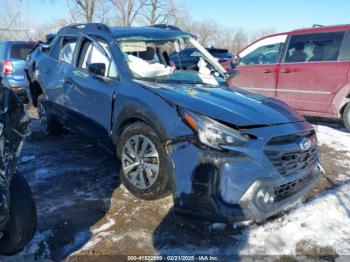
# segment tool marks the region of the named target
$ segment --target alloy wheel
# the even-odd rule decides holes
[[[124,145],[122,153],[122,167],[125,175],[129,182],[134,186],[139,189],[143,190],[148,188],[152,186],[155,182],[159,174],[160,163],[159,159],[159,155],[155,145],[150,139],[145,136],[141,135],[136,135],[129,138]]]

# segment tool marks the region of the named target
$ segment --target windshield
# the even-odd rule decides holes
[[[189,37],[180,37],[180,38],[169,40],[139,40],[131,39],[118,42],[120,48],[123,53],[128,66],[135,79],[159,82],[188,83],[193,84],[205,84],[215,86],[221,85],[226,83],[226,71],[210,53],[193,38]]]

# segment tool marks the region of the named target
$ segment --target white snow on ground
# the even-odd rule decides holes
[[[334,189],[324,192],[314,199],[307,203],[299,206],[282,217],[262,225],[254,225],[245,230],[242,235],[238,237],[238,240],[243,240],[245,243],[240,252],[240,255],[295,255],[295,248],[297,243],[302,240],[310,240],[318,246],[332,246],[339,255],[350,255],[350,184]]]
[[[336,150],[348,151],[350,155],[350,133],[345,130],[347,129],[343,128],[339,128],[337,125],[337,129],[330,126],[318,125],[314,125],[314,127],[316,131],[318,139],[320,144],[325,144],[332,148]],[[350,162],[350,158],[346,159]]]
[[[20,158],[20,162],[26,162],[31,161],[37,158],[36,157],[35,155],[24,155]]]
[[[108,218],[108,222],[95,229],[92,230],[93,235],[94,234],[97,234],[108,229],[114,225],[115,224],[115,220],[111,218]]]

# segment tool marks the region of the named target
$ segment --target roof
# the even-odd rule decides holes
[[[324,26],[320,26],[308,28],[297,29],[289,32],[289,34],[296,34],[309,33],[313,33],[335,31],[339,31],[350,30],[350,24],[343,24],[345,25],[340,25]]]
[[[64,27],[59,30],[58,34],[73,34],[84,33],[89,35],[93,35],[111,38],[111,37],[119,39],[131,38],[138,39],[160,39],[158,40],[174,39],[183,36],[192,36],[191,34],[184,32],[180,29],[176,27],[172,26],[162,25],[158,25],[142,27],[108,27],[107,25],[100,23],[91,23],[89,24],[80,24],[72,25]]]
[[[172,39],[177,38],[183,36],[191,36],[191,34],[184,32],[180,30],[169,29],[165,29],[156,27],[112,27],[111,30],[114,37],[117,38],[121,39],[126,38],[149,39]]]

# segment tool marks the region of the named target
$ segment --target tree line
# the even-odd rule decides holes
[[[274,28],[267,28],[263,30],[250,30],[244,27],[235,27],[228,25],[223,25],[211,20],[203,20],[199,21],[193,18],[184,0],[71,0],[59,1],[67,5],[69,11],[67,15],[61,19],[52,21],[44,25],[34,23],[28,10],[26,16],[23,11],[22,0],[2,0],[3,3],[0,12],[2,18],[0,22],[0,39],[44,39],[46,34],[55,32],[61,27],[69,24],[82,23],[101,22],[113,26],[144,26],[158,24],[167,24],[174,25],[197,36],[199,40],[204,46],[209,47],[225,48],[235,53],[251,42],[258,38],[275,32]],[[50,4],[59,0],[41,0],[49,7]]]

